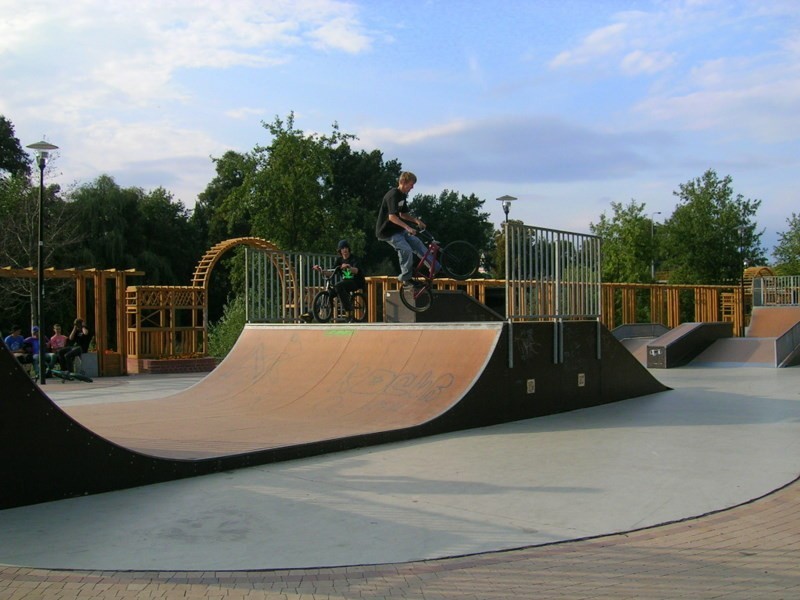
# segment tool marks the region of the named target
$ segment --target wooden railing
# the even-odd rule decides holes
[[[703,322],[729,321],[733,323],[733,330],[737,335],[742,329],[743,320],[751,304],[750,289],[745,289],[744,299],[741,286],[696,286],[686,285],[603,283],[601,287],[601,321],[609,330],[621,325],[636,323],[660,323],[671,329],[686,321]],[[194,287],[159,287],[141,286],[128,289],[127,322],[127,344],[129,357],[144,358],[164,358],[203,355],[207,352],[207,333],[202,321],[203,289]],[[435,288],[443,290],[462,290],[487,305],[490,295],[503,297],[506,281],[497,279],[474,279],[462,281],[443,278],[435,280]],[[387,292],[399,289],[399,283],[394,276],[367,277],[368,322],[380,322],[385,313]],[[543,315],[550,309],[546,306],[539,306]],[[543,292],[540,297],[546,300],[549,296]]]

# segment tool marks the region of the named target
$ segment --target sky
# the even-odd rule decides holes
[[[335,123],[342,132],[358,136],[353,148],[379,151],[419,177],[413,194],[438,194],[445,189],[478,196],[498,227],[504,218],[499,196],[514,195],[509,216],[530,225],[583,233],[604,214],[612,217],[611,203],[639,202],[657,223],[670,215],[679,201],[673,193],[711,168],[721,177],[731,176],[734,193],[761,203],[756,219],[768,257],[792,214],[800,212],[797,189],[800,163],[800,0],[356,0],[0,0],[0,113],[10,120],[23,147],[43,139],[59,146],[46,177],[68,188],[110,174],[121,187],[166,188],[190,210],[215,174],[213,160],[229,150],[245,152],[271,141],[263,125],[294,112],[295,127],[307,133],[330,133]]]

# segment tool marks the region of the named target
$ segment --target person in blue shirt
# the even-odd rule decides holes
[[[26,351],[30,354],[32,365],[33,363],[34,372],[38,378],[39,372],[39,358],[40,336],[40,331],[38,326],[33,326],[31,336],[25,338],[23,346]],[[49,341],[45,335],[42,339],[46,353],[48,350]]]
[[[4,342],[9,351],[15,354],[23,352],[25,339],[21,333],[21,326],[14,324],[11,329],[11,333],[4,339]]]
[[[4,340],[5,345],[9,350],[21,364],[32,364],[32,355],[29,348],[26,348],[25,339],[22,335],[20,326],[16,324],[12,326],[11,332]]]

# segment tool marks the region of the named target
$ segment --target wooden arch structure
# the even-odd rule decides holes
[[[212,270],[226,252],[238,246],[245,246],[265,251],[282,280],[286,290],[292,295],[297,285],[297,275],[287,255],[271,242],[258,237],[238,237],[217,243],[206,252],[195,267],[190,286],[130,286],[126,292],[128,345],[127,370],[131,372],[154,372],[150,365],[161,359],[173,360],[178,357],[193,358],[208,357],[208,293]]]

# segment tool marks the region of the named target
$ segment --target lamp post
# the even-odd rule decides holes
[[[740,281],[740,297],[741,301],[740,308],[740,337],[745,337],[745,298],[744,275],[744,270],[746,265],[745,256],[745,244],[744,239],[747,228],[743,225],[738,226],[739,242],[739,261],[741,270]]]
[[[651,234],[651,280],[655,282],[655,254],[654,231],[654,215],[662,215],[661,211],[656,211],[650,214]]]
[[[43,209],[44,187],[43,180],[46,161],[51,151],[58,149],[58,147],[45,141],[39,141],[26,147],[36,152],[38,165],[40,174],[38,206],[38,244],[37,257],[38,261],[37,272],[37,318],[39,330],[39,345],[37,361],[38,361],[40,384],[44,385],[46,381],[44,353],[44,334],[45,328],[43,316],[44,282],[44,214]]]
[[[503,210],[505,214],[505,222],[508,223],[508,218],[511,202],[517,200],[517,198],[509,195],[505,195],[498,198],[497,197],[497,201],[501,202]]]

